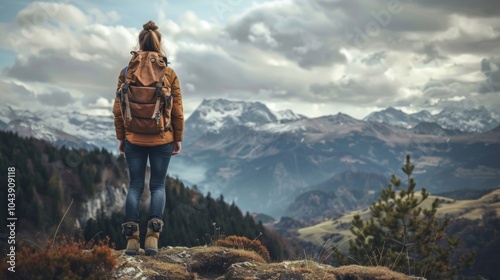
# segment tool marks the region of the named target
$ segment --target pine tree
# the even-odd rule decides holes
[[[453,251],[459,244],[459,240],[446,235],[445,231],[451,221],[447,218],[438,219],[436,215],[441,201],[437,198],[428,206],[424,205],[429,198],[429,194],[426,189],[422,188],[420,195],[416,194],[416,183],[412,176],[415,166],[411,164],[410,157],[408,154],[402,170],[407,178],[406,189],[400,179],[393,174],[389,185],[382,191],[378,200],[371,205],[370,210],[371,215],[368,221],[363,220],[359,215],[355,215],[352,221],[351,233],[355,236],[349,243],[349,250],[350,256],[339,254],[336,259],[342,263],[355,262],[366,265],[382,265],[409,275],[423,276],[429,279],[449,279],[462,269],[472,264],[474,256],[472,254],[463,256],[457,263],[452,263],[451,258]]]

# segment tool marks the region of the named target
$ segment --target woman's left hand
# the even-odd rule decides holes
[[[181,142],[174,142],[174,146],[172,151],[172,155],[176,155],[180,153],[182,149],[182,147]]]

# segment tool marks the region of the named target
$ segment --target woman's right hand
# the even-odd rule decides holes
[[[118,150],[120,154],[120,155],[124,155],[124,144],[125,144],[124,140],[119,140],[118,146]]]

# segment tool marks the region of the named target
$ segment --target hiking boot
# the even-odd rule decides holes
[[[127,241],[127,246],[125,252],[125,254],[130,255],[137,255],[138,252],[140,248],[139,237],[139,224],[138,224],[134,222],[127,222],[122,224],[122,233],[125,234]]]
[[[148,255],[156,255],[156,254],[158,250],[158,239],[162,230],[163,225],[163,221],[159,219],[155,218],[148,221],[147,232],[145,242],[145,254]]]

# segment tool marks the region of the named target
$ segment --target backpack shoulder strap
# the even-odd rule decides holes
[[[128,68],[128,65],[124,67],[123,70],[123,81],[125,84],[126,80],[126,76]]]
[[[168,60],[167,56],[163,56],[163,59],[167,67],[168,67],[168,66],[170,63]]]

